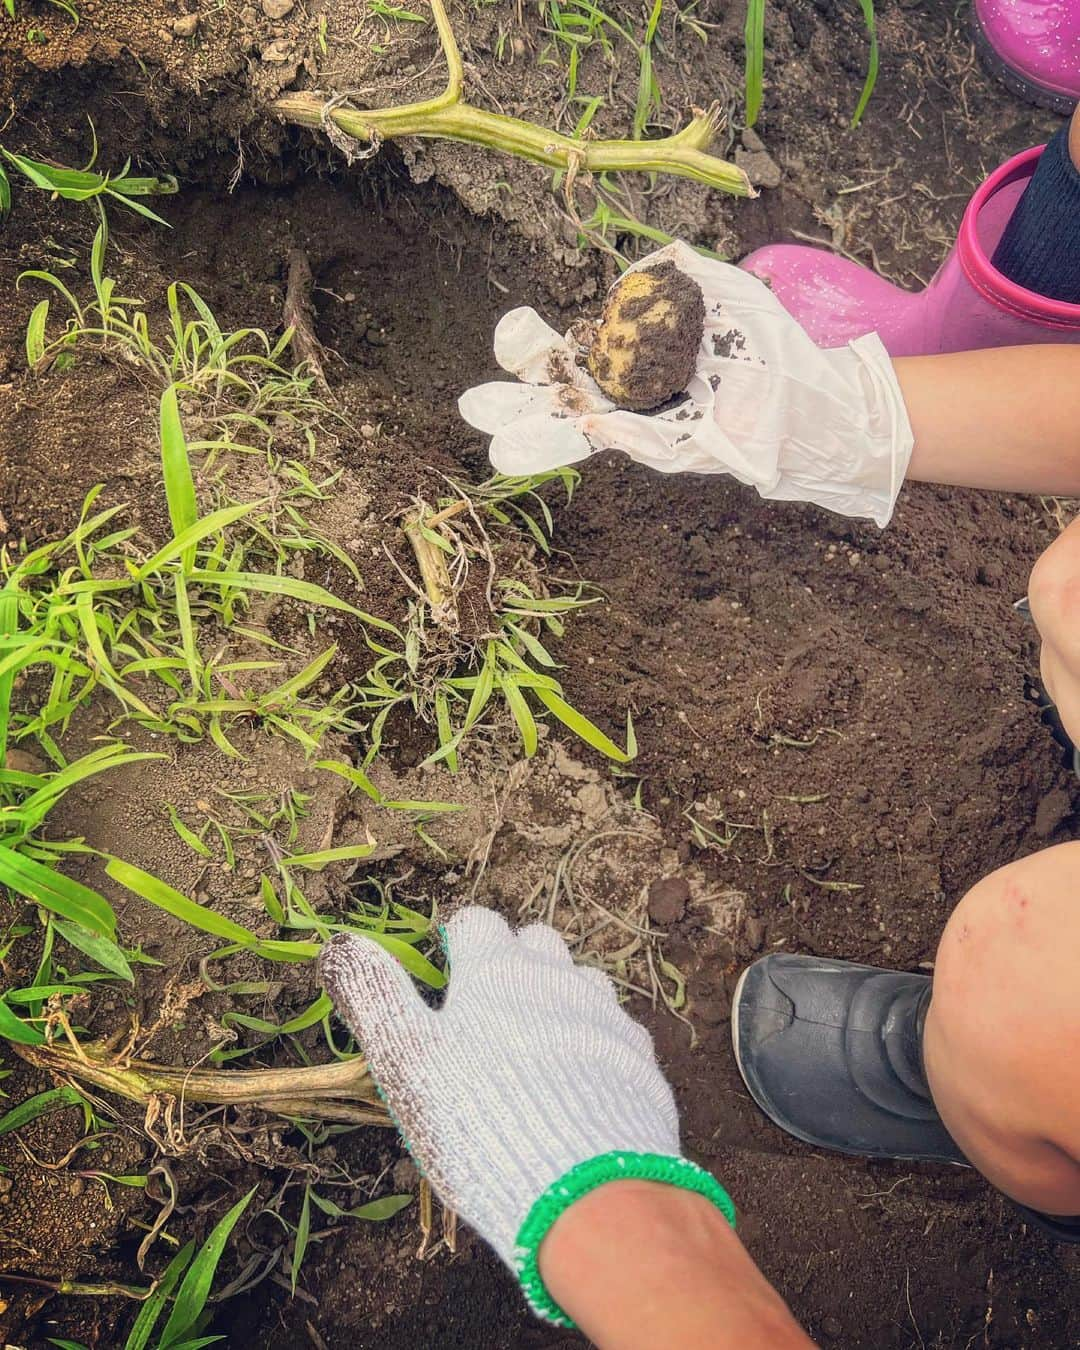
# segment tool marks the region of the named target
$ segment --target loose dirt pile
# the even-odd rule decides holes
[[[1067,1346],[1078,1271],[1075,1255],[1047,1244],[974,1174],[822,1157],[781,1136],[750,1104],[729,1053],[729,997],[744,963],[774,946],[926,970],[949,909],[986,870],[1068,834],[1080,801],[1029,699],[1037,662],[1032,637],[1010,608],[1058,523],[1045,503],[946,490],[908,489],[887,532],[760,499],[732,482],[657,477],[613,454],[588,463],[570,504],[549,484],[554,554],[547,560],[523,528],[503,556],[516,575],[593,583],[600,601],[568,616],[557,673],[573,705],[616,741],[631,710],[640,754],[619,771],[547,721],[531,761],[505,714],[463,747],[459,774],[422,764],[438,740],[404,705],[388,719],[372,778],[386,799],[448,802],[461,810],[427,817],[383,810],[288,741],[241,729],[234,761],[208,745],[166,744],[167,759],[135,763],[74,793],[50,827],[145,867],[215,911],[273,937],[258,887],[266,845],[240,829],[235,859],[204,859],[182,842],[164,805],[194,830],[218,788],[248,802],[304,800],[296,851],[378,842],[369,860],[311,874],[306,897],[319,913],[382,888],[423,913],[477,899],[516,917],[549,917],[627,986],[631,1011],[649,1021],[681,1105],[685,1144],[736,1196],[745,1242],[817,1340],[845,1347]],[[170,231],[112,210],[110,271],[161,320],[169,282],[192,283],[225,326],[281,331],[290,253],[301,249],[311,267],[314,326],[340,420],[318,438],[318,464],[338,476],[310,522],[357,565],[362,587],[331,556],[304,561],[303,577],[396,624],[415,601],[415,560],[398,526],[402,510],[488,476],[483,442],[456,417],[456,395],[494,373],[490,332],[506,308],[531,303],[560,330],[603,295],[617,270],[603,249],[578,246],[601,229],[585,185],[572,217],[544,169],[445,142],[408,142],[348,167],[323,138],[283,127],[266,109],[281,90],[319,89],[371,108],[437,94],[446,79],[432,26],[337,1],[81,3],[78,29],[53,6],[24,0],[0,32],[0,92],[11,111],[0,144],[71,165],[89,157],[88,114],[109,167],[178,174],[182,192],[160,205]],[[812,236],[913,285],[933,274],[974,183],[1003,157],[1044,138],[1053,121],[1014,102],[983,75],[949,5],[881,4],[882,73],[862,129],[849,129],[867,54],[857,6],[779,0],[768,8],[767,104],[756,132],[723,132],[716,146],[769,188],[743,202],[682,180],[625,179],[624,213],[735,258],[768,239]],[[186,1137],[153,1150],[140,1108],[127,1106],[92,1167],[119,1176],[166,1166],[179,1196],[164,1231],[175,1241],[200,1240],[236,1197],[258,1183],[262,1213],[241,1227],[219,1275],[214,1332],[270,1347],[551,1347],[582,1342],[531,1322],[498,1262],[465,1232],[452,1254],[434,1232],[423,1259],[417,1201],[384,1223],[318,1221],[292,1297],[286,1261],[306,1182],[343,1207],[417,1190],[417,1177],[390,1130],[303,1135],[253,1108],[187,1119]],[[16,183],[15,209],[0,234],[0,544],[28,549],[71,531],[93,486],[152,537],[166,536],[154,390],[123,360],[81,360],[68,371],[27,372],[22,339],[36,292],[15,290],[20,271],[42,265],[85,284],[95,217]],[[54,1169],[81,1135],[72,1109],[0,1140],[0,1271],[47,1280],[142,1283],[135,1254],[169,1191],[161,1174],[140,1191],[85,1179],[85,1154]],[[212,940],[111,886],[125,941],[163,965],[140,967],[137,993],[94,1000],[91,1033],[124,1035],[138,1015],[147,1057],[187,1066],[260,1040],[234,1014],[283,1022],[315,997],[311,965],[274,968],[240,955],[203,982]],[[452,11],[474,99],[571,132],[583,108],[567,96],[567,58],[534,12],[505,1]],[[671,130],[716,98],[740,117],[742,8],[712,3],[663,13],[656,67],[663,102],[651,130]],[[1,1275],[0,1336],[35,1350],[53,1336],[118,1347],[132,1322],[123,1297],[66,1298]],[[336,641],[326,695],[371,666],[363,627],[346,616],[316,635],[290,601],[263,614],[275,638],[310,653]],[[639,69],[627,42],[585,52],[577,92],[603,98],[592,126],[603,135],[626,134]],[[238,1063],[289,1065],[329,1056],[317,1024]],[[93,745],[116,713],[98,704],[73,725],[68,754]],[[54,1085],[13,1059],[12,1102]],[[8,988],[34,973],[29,938],[4,965]],[[617,226],[600,240],[634,257],[649,246]],[[364,738],[332,741],[322,753],[358,759]],[[648,17],[622,2],[610,10],[633,33]],[[283,456],[306,460],[306,447],[283,430]],[[146,1269],[157,1271],[173,1250],[164,1239]]]

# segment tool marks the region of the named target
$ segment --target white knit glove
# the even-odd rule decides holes
[[[516,1272],[533,1310],[560,1325],[572,1325],[545,1291],[536,1266],[539,1244],[559,1215],[575,1200],[609,1180],[642,1177],[687,1187],[711,1198],[733,1223],[732,1203],[712,1176],[680,1156],[677,1111],[672,1093],[655,1060],[650,1035],[620,1008],[613,983],[598,970],[574,966],[567,946],[553,928],[539,923],[514,934],[500,916],[479,906],[461,910],[443,929],[450,974],[446,1003],[437,1011],[426,1006],[400,963],[373,941],[340,934],[328,942],[321,959],[321,978],[338,1011],[354,1033],[414,1158],[443,1202],[464,1218]]]
[[[867,334],[838,349],[820,350],[762,281],[737,267],[703,257],[683,242],[674,242],[638,263],[633,270],[670,260],[699,284],[706,306],[705,330],[687,400],[652,415],[619,410],[606,398],[581,364],[572,331],[563,339],[530,308],[513,309],[499,321],[493,342],[498,363],[524,383],[494,382],[468,390],[458,402],[463,418],[492,437],[489,456],[499,473],[523,476],[579,461],[598,451],[616,449],[661,472],[727,473],[756,488],[763,497],[815,503],[847,516],[869,516],[883,527],[888,523],[910,459],[914,438],[892,363],[878,335]]]

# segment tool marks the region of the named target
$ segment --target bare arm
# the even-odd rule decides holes
[[[1080,345],[1040,345],[893,359],[916,440],[907,478],[920,481],[1017,492],[1070,496],[1080,495]]]
[[[622,1181],[606,1184],[577,1201],[556,1221],[539,1250],[540,1272],[553,1297],[601,1350],[657,1350],[662,1346],[682,1350],[813,1350],[813,1345],[754,1263],[724,1217],[708,1200],[684,1190],[647,1181]]]

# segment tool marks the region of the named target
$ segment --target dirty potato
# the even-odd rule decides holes
[[[699,286],[673,264],[666,261],[654,267],[626,274],[610,291],[587,353],[588,369],[605,394],[620,407],[638,412],[655,409],[686,388],[693,373],[704,327],[704,300]]]

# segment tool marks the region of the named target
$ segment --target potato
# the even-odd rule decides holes
[[[588,369],[604,393],[619,407],[637,411],[657,409],[687,387],[693,373],[704,328],[705,304],[698,285],[670,261],[624,275],[609,293],[586,355]]]

